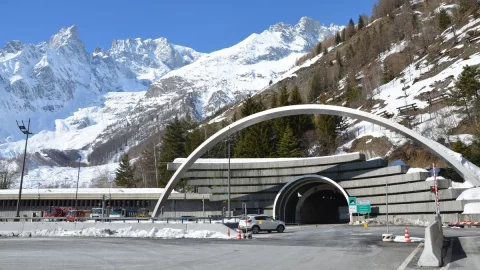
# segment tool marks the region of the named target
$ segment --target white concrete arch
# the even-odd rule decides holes
[[[437,156],[443,159],[465,179],[471,181],[475,186],[479,186],[480,182],[473,173],[464,168],[461,163],[451,156],[445,151],[445,147],[438,143],[422,136],[415,132],[399,124],[376,115],[358,110],[344,107],[328,105],[309,104],[305,105],[296,105],[276,108],[264,111],[251,115],[233,123],[219,131],[209,138],[193,151],[184,162],[176,171],[168,183],[164,192],[160,197],[152,215],[156,216],[161,205],[163,205],[175,186],[181,179],[183,173],[187,171],[197,159],[201,157],[206,151],[227,137],[243,129],[255,124],[280,117],[307,114],[320,114],[333,115],[353,118],[370,122],[399,133],[415,141],[428,149]]]

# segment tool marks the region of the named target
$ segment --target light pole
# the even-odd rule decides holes
[[[388,220],[389,222],[388,215],[388,177],[386,177],[386,216],[387,232],[388,235],[389,231],[389,227]]]
[[[20,211],[20,207],[22,191],[23,181],[25,166],[27,150],[28,140],[29,135],[33,133],[30,132],[30,118],[28,121],[28,125],[26,128],[23,119],[20,125],[18,121],[16,121],[19,128],[26,136],[26,141],[25,145],[23,163],[21,177],[20,185],[19,190],[19,194],[17,202],[16,213],[16,217],[20,217],[19,213]]]
[[[75,201],[75,205],[74,209],[77,209],[77,205],[78,193],[79,180],[80,172],[80,165],[81,157],[78,157],[78,172],[77,176],[76,191]]]
[[[227,139],[228,147],[227,149],[228,153],[228,177],[227,181],[228,187],[228,217],[231,218],[231,197],[230,180],[230,135]]]

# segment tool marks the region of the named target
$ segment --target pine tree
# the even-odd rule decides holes
[[[438,15],[438,24],[441,30],[443,30],[447,29],[450,24],[451,24],[451,20],[447,13],[445,9],[441,9],[440,13]]]
[[[277,156],[280,157],[304,157],[304,151],[299,147],[299,143],[297,139],[294,135],[292,130],[289,125],[288,125],[282,135],[278,144],[277,152]]]
[[[179,120],[177,116],[172,121],[168,123],[165,129],[163,140],[162,144],[160,148],[160,155],[159,159],[160,163],[159,168],[159,186],[164,187],[168,182],[173,173],[172,171],[167,170],[167,163],[172,162],[175,158],[182,157],[186,157],[185,148],[187,128],[187,122]]]
[[[474,108],[474,113],[477,114],[479,107],[479,98],[480,83],[477,79],[479,72],[475,67],[465,66],[456,83],[455,84],[455,88],[450,91],[450,96],[448,100],[450,104],[463,107],[465,112],[468,116],[471,121],[472,119],[472,113],[470,109],[470,104],[473,100]]]
[[[342,37],[341,39],[340,33],[337,32],[335,38],[335,42],[337,45],[341,43],[342,41]]]
[[[356,33],[355,24],[353,20],[354,19],[350,19],[349,23],[347,27],[347,37],[350,38]]]
[[[343,42],[347,41],[347,35],[346,28],[343,28],[342,32],[341,33],[341,39]]]
[[[359,97],[361,93],[361,91],[357,86],[355,82],[354,76],[350,74],[351,75],[347,76],[347,83],[345,93],[346,100],[347,102],[347,106],[351,106]]]
[[[316,124],[319,147],[318,154],[323,155],[327,155],[332,154],[335,150],[337,146],[338,142],[338,137],[345,129],[345,124],[342,117],[329,115],[318,115],[316,119]],[[324,92],[321,97],[320,102],[323,104],[328,104],[327,100],[327,96]]]
[[[127,153],[124,153],[121,157],[119,165],[119,167],[116,171],[115,182],[116,185],[120,187],[131,188],[135,188],[136,186],[136,179],[134,178],[135,166],[132,167],[130,164],[129,158]]]
[[[323,56],[326,56],[328,53],[328,49],[329,48],[325,47],[324,48]]]
[[[358,30],[362,29],[363,27],[364,29],[365,23],[363,19],[362,15],[359,15],[358,24]]]
[[[290,105],[289,104],[288,100],[289,98],[289,96],[287,88],[285,84],[282,84],[280,93],[279,102],[279,107],[286,106]]]
[[[294,136],[296,136],[296,138],[301,138],[304,132],[310,129],[313,129],[312,119],[312,115],[294,115],[296,116],[292,116],[288,117],[288,120],[286,125],[290,127],[293,131]],[[290,98],[290,105],[298,105],[303,104],[303,101],[301,95],[297,86],[294,86],[291,93]]]
[[[315,54],[318,55],[321,53],[322,53],[322,44],[320,41],[315,47]]]
[[[274,108],[278,107],[278,102],[277,93],[275,92],[273,92],[271,100],[271,104],[270,108]]]

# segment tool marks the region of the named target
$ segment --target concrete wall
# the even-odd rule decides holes
[[[426,227],[425,232],[425,237],[424,248],[422,253],[419,259],[418,265],[422,267],[426,266],[437,267],[442,266],[443,262],[442,257],[442,251],[444,238],[443,233],[442,225],[440,221],[436,221],[430,225]]]
[[[429,191],[433,183],[429,182],[424,181],[420,182],[392,185],[388,185],[388,193],[390,194],[405,193],[409,193],[423,191]],[[350,196],[365,197],[378,195],[382,195],[386,194],[386,186],[378,186],[374,187],[351,189],[345,189]],[[438,181],[438,189],[445,189],[449,188],[451,184],[451,180],[445,179]],[[342,183],[338,183],[341,185],[342,187]]]

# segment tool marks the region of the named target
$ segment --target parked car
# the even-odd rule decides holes
[[[280,233],[283,233],[285,229],[285,223],[282,221],[273,219],[272,217],[264,215],[247,215],[246,218],[240,220],[239,225],[240,229],[245,232],[246,231],[252,231],[255,235],[261,231],[265,231],[269,232],[276,231]]]

